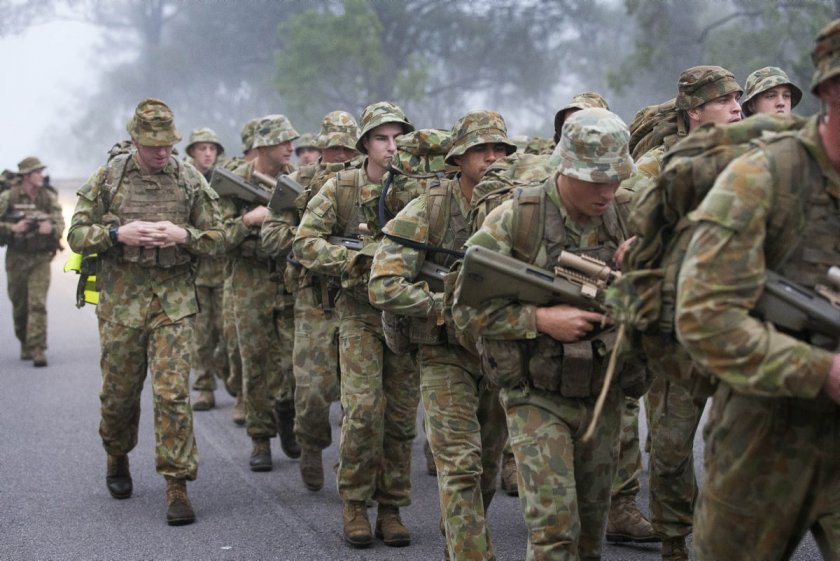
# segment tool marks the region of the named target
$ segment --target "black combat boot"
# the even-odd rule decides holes
[[[106,485],[109,492],[114,499],[126,499],[132,496],[133,489],[133,484],[129,468],[129,461],[127,455],[111,455],[109,454],[107,458]]]
[[[277,401],[275,405],[275,410],[278,426],[278,430],[282,451],[290,458],[295,459],[299,458],[301,454],[301,450],[296,440],[294,429],[295,409],[293,400],[287,400],[283,401]]]

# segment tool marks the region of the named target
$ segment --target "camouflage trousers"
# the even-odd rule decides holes
[[[156,470],[162,476],[194,480],[197,474],[198,454],[194,437],[192,412],[189,395],[189,378],[191,359],[192,317],[172,322],[163,311],[159,300],[154,298],[143,328],[131,328],[103,319],[99,320],[101,355],[100,363],[102,376],[100,435],[106,452],[111,455],[128,454],[137,444],[141,394],[147,371],[151,374],[154,418]]]
[[[292,356],[294,331],[293,296],[285,292],[283,286],[272,280],[267,265],[248,259],[235,259],[232,268],[232,294],[237,335],[242,363],[242,378],[247,434],[253,438],[272,438],[278,433],[274,410],[276,401],[290,401],[294,399],[294,380],[292,368]]]
[[[646,396],[646,410],[651,441],[650,460],[650,501],[651,523],[655,532],[662,537],[687,536],[692,530],[692,519],[698,491],[694,468],[693,443],[706,401],[693,398],[692,381],[657,374]]]
[[[507,440],[507,427],[497,387],[489,385],[481,373],[479,360],[462,348],[451,345],[422,345],[417,356],[420,372],[420,387],[425,413],[425,428],[437,469],[439,496],[447,543],[451,559],[477,561],[495,559],[495,553],[486,523],[486,512],[494,495],[502,450]]]
[[[554,392],[547,392],[527,387],[501,390],[501,400],[506,413],[510,442],[515,456],[518,472],[519,497],[529,535],[526,559],[530,561],[563,560],[599,560],[617,459],[622,407],[624,396],[619,388],[613,387],[609,392],[592,440],[588,444],[581,441],[591,419],[596,398],[577,399],[565,398]]]
[[[364,501],[371,498],[380,504],[402,506],[410,504],[410,475],[412,442],[416,434],[416,417],[419,400],[419,375],[412,355],[397,356],[385,346],[381,322],[381,313],[366,302],[341,294],[336,305],[340,320],[339,335],[339,358],[341,373],[341,401],[344,411],[341,433],[337,479],[338,490],[343,501]]]
[[[811,531],[824,559],[828,561],[840,561],[840,407],[822,394],[815,399],[762,398],[737,394],[722,383],[715,394],[705,431],[704,482],[694,519],[693,556],[699,561],[751,558],[764,561],[789,560],[805,533]]]
[[[323,449],[329,446],[332,440],[329,418],[330,404],[340,398],[338,368],[338,333],[339,323],[334,311],[325,312],[321,302],[318,286],[307,286],[297,291],[294,308],[295,336],[294,340],[293,363],[295,382],[295,434],[300,445],[307,448]]]
[[[223,287],[222,318],[222,339],[225,346],[228,373],[227,384],[235,394],[242,394],[242,364],[236,327],[232,281],[232,276],[228,270]]]
[[[642,462],[639,438],[639,430],[638,417],[640,410],[639,400],[626,396],[621,417],[621,432],[617,471],[612,486],[612,496],[626,495],[635,497],[640,492],[640,477],[642,469]]]
[[[223,287],[197,286],[195,287],[199,310],[194,323],[194,354],[193,367],[196,374],[192,389],[215,391],[217,387],[216,377],[226,378],[228,374],[226,345],[222,336],[223,328]]]
[[[50,263],[54,254],[45,252],[29,253],[7,249],[6,256],[7,292],[12,304],[14,331],[22,347],[30,351],[47,348],[47,297],[51,276]]]

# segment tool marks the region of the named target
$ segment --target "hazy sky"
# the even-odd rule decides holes
[[[69,118],[74,110],[74,100],[84,96],[84,92],[97,88],[96,71],[91,64],[100,32],[93,26],[72,22],[42,24],[29,28],[20,34],[0,38],[0,61],[5,85],[0,96],[0,168],[17,169],[17,162],[29,155],[37,155],[48,167],[47,172],[54,177],[61,178],[86,176],[90,171],[73,162],[58,136],[50,133],[52,126]]]

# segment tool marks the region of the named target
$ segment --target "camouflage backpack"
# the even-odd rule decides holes
[[[632,156],[636,161],[649,150],[667,142],[668,148],[677,140],[687,135],[687,129],[679,115],[675,105],[676,97],[660,104],[647,106],[638,111],[629,127],[631,135],[629,147]]]
[[[9,189],[21,181],[21,176],[17,173],[7,169],[4,169],[0,178],[0,193]]]
[[[542,184],[554,171],[556,166],[551,165],[549,156],[516,152],[493,163],[486,171],[481,181],[476,186],[473,192],[474,201],[469,218],[473,232],[480,227],[489,212],[506,200],[511,197],[515,188],[532,186]]]
[[[725,125],[705,123],[676,144],[665,155],[661,172],[654,186],[636,202],[633,219],[638,239],[631,247],[624,259],[622,277],[608,289],[606,303],[615,319],[642,334],[658,336],[660,346],[677,345],[675,331],[676,293],[679,271],[694,229],[687,215],[700,204],[714,183],[717,177],[730,162],[756,146],[782,150],[782,143],[768,141],[786,131],[795,131],[804,125],[805,119],[792,115],[783,116],[757,115],[741,122]],[[790,168],[777,170],[781,177],[793,177],[792,157],[779,157],[780,166]],[[799,179],[786,182],[797,188]]]

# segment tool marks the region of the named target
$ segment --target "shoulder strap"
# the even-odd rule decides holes
[[[526,188],[517,188],[513,196],[512,253],[515,258],[528,263],[533,263],[536,258],[544,233],[545,221],[545,189],[540,185]]]
[[[336,214],[337,226],[339,231],[345,231],[353,218],[353,214],[355,209],[358,198],[358,193],[361,186],[361,173],[357,170],[340,171],[336,176]]]
[[[105,179],[101,187],[102,190],[98,199],[100,203],[100,215],[104,215],[110,211],[110,207],[113,196],[117,191],[120,185],[126,169],[130,153],[123,153],[111,158],[106,165],[106,172]]]
[[[449,216],[449,207],[451,203],[451,197],[447,196],[449,191],[448,186],[437,182],[429,189],[427,199],[427,210],[429,222],[429,245],[437,247],[441,245]]]

